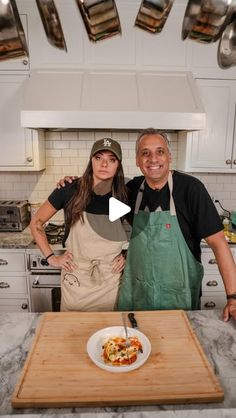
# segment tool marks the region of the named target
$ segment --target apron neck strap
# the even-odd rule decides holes
[[[168,180],[168,184],[170,192],[170,212],[171,216],[175,216],[176,215],[176,211],[173,196],[172,194],[173,190],[173,178],[172,173],[173,172],[169,171]],[[144,179],[139,189],[138,194],[136,199],[135,208],[134,214],[137,214],[139,210],[141,203],[143,195],[145,182],[145,179]],[[160,210],[159,206],[155,211],[156,212],[160,211]]]

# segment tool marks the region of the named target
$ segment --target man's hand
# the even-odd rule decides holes
[[[61,187],[65,187],[65,181],[69,183],[73,183],[71,182],[79,177],[77,176],[65,176],[64,178],[59,180],[57,184],[57,188],[60,189]]]
[[[223,312],[223,319],[224,321],[228,321],[232,315],[235,321],[236,319],[236,300],[232,299],[230,299],[228,300]]]
[[[123,271],[125,264],[125,257],[121,254],[120,254],[114,258],[112,265],[113,265],[112,269],[112,273],[121,273]]]

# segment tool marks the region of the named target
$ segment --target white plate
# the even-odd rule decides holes
[[[127,372],[138,368],[145,363],[149,356],[151,351],[151,345],[149,339],[141,332],[135,329],[127,328],[129,337],[137,336],[141,343],[143,348],[143,353],[139,353],[136,361],[130,365],[114,366],[106,364],[103,359],[102,356],[103,349],[102,348],[103,344],[110,338],[115,337],[125,337],[124,328],[123,326],[114,326],[99,330],[90,337],[87,343],[87,351],[89,356],[94,363],[99,367],[105,370],[112,372]]]

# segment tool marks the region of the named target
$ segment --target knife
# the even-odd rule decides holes
[[[133,313],[128,313],[128,317],[130,322],[133,329],[137,329],[138,330],[139,328],[137,322],[135,318],[135,314]],[[139,351],[142,353],[143,353],[143,351],[140,347]]]

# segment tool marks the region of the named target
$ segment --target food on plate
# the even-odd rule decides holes
[[[142,348],[142,344],[136,336],[133,336],[128,339],[129,345],[126,344],[126,339],[121,337],[114,337],[110,338],[104,343],[103,347],[102,357],[104,362],[114,366],[118,366],[127,365],[134,363],[137,359],[138,354],[143,352]]]

